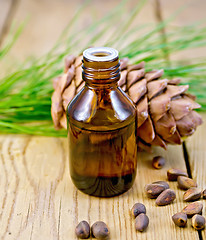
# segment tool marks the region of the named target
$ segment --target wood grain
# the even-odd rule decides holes
[[[181,146],[172,146],[166,151],[156,148],[154,154],[140,153],[138,159],[138,170],[136,180],[132,189],[126,193],[120,196],[108,199],[95,198],[84,194],[77,190],[72,183],[69,174],[67,154],[68,150],[66,139],[39,137],[17,136],[8,135],[10,136],[0,136],[0,145],[1,149],[0,162],[1,175],[0,176],[0,204],[1,208],[0,219],[0,233],[1,239],[16,239],[23,240],[27,239],[36,240],[51,240],[76,239],[74,233],[74,229],[78,222],[82,220],[86,220],[91,224],[98,220],[102,220],[106,222],[110,228],[111,234],[111,239],[117,240],[134,239],[198,239],[197,232],[190,228],[182,229],[175,227],[171,219],[171,215],[181,210],[185,205],[182,200],[183,192],[177,188],[176,182],[171,182],[170,187],[176,191],[177,199],[173,204],[163,207],[159,207],[155,206],[155,200],[147,199],[144,193],[144,188],[145,184],[160,180],[166,180],[166,170],[171,167],[177,167],[186,170],[182,152]],[[145,204],[150,221],[149,229],[144,233],[137,233],[134,228],[134,220],[130,214],[130,210],[135,202],[141,202]],[[161,170],[156,170],[151,167],[151,163],[152,157],[158,154],[164,155],[167,160],[166,166]]]
[[[9,9],[7,13],[4,21],[2,21],[3,23],[2,30],[1,28],[0,35],[0,48],[2,44],[4,40],[4,39],[8,33],[10,29],[13,19],[14,16],[18,6],[19,2],[19,0],[13,0],[9,2],[11,3],[10,4]]]
[[[204,18],[205,18],[206,1],[204,0],[189,1],[185,0],[181,1],[175,1],[177,0],[171,1],[159,0],[161,3],[161,7],[162,11],[163,19],[167,19],[173,15],[176,11],[182,9],[180,13],[176,16],[172,23],[167,26],[166,31],[172,26],[181,26],[192,25],[196,22],[197,23],[201,23],[205,24]],[[205,45],[204,47],[187,49],[170,55],[170,60],[178,60],[190,58],[188,59],[192,60],[190,59],[204,58],[206,49]]]
[[[11,0],[0,0],[0,37],[1,35],[2,34],[5,22],[8,15],[11,4]]]
[[[189,155],[189,160],[191,171],[192,177],[197,181],[198,185],[202,190],[206,189],[206,143],[205,139],[206,135],[206,114],[202,114],[204,122],[204,124],[198,128],[193,137],[188,139],[186,143],[187,148]],[[203,214],[206,218],[206,200],[202,200],[202,201],[204,205]],[[206,239],[206,230],[202,231],[202,236],[204,240]]]
[[[104,220],[109,226],[112,240],[132,240],[139,239],[158,240],[183,239],[192,240],[199,239],[198,233],[190,227],[190,220],[187,228],[183,229],[174,226],[170,216],[182,209],[186,205],[182,200],[183,191],[177,189],[176,182],[170,183],[170,187],[176,191],[177,198],[173,204],[163,207],[156,207],[154,200],[147,199],[143,189],[146,184],[158,180],[166,180],[166,170],[171,167],[186,169],[181,146],[170,146],[167,152],[156,147],[154,154],[140,153],[138,159],[138,171],[135,183],[131,190],[120,196],[108,199],[91,197],[80,192],[74,187],[69,176],[67,139],[10,135],[0,135],[0,239],[4,240],[72,240],[76,239],[74,233],[74,228],[79,221],[86,220],[91,224],[98,220]],[[29,15],[30,19],[24,31],[11,52],[11,59],[24,60],[26,56],[34,55],[40,56],[46,52],[52,47],[62,30],[67,24],[81,0],[73,1],[59,1],[51,0],[33,1],[21,0],[16,16],[17,22],[22,22]],[[205,146],[204,142],[205,130],[203,125],[193,137],[189,139],[187,144],[189,151],[192,174],[200,186],[205,188]],[[137,233],[134,228],[134,220],[130,215],[130,210],[135,202],[141,202],[146,205],[150,223],[146,233]],[[81,23],[84,24],[90,14],[98,17],[103,15],[116,5],[119,1],[98,1],[89,7],[90,11],[83,14]],[[154,21],[153,10],[150,2],[137,18],[138,22],[150,23]],[[151,159],[158,154],[164,155],[167,160],[166,166],[161,170],[154,170],[151,166]],[[161,1],[165,20],[179,5],[180,1]],[[195,15],[192,7],[187,13],[186,22],[192,17],[201,16],[197,10]],[[185,18],[184,14],[178,18],[178,24],[182,23]],[[197,5],[194,6],[204,15],[204,8]],[[203,239],[206,239],[205,229],[202,233]],[[3,0],[4,6],[8,6],[8,1]],[[133,1],[130,8],[137,3]]]

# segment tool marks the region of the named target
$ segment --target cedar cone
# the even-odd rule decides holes
[[[177,85],[181,82],[179,78],[169,80],[164,78],[162,80],[163,70],[154,70],[146,73],[144,68],[145,64],[144,62],[134,65],[128,65],[128,58],[120,59],[121,78],[118,83],[118,84],[130,97],[136,105],[138,114],[138,127],[137,134],[139,138],[138,144],[141,149],[148,151],[150,151],[152,145],[160,146],[166,149],[168,144],[181,144],[183,138],[192,135],[198,125],[202,124],[202,118],[194,109],[200,108],[202,106],[195,102],[195,96],[185,92],[189,89],[189,85]],[[72,99],[82,88],[84,84],[82,77],[82,70],[81,66],[82,62],[82,55],[77,57],[71,55],[66,57],[65,62],[64,74],[56,78],[53,82],[54,92],[52,96],[52,103],[51,112],[55,128],[58,129],[63,128],[67,129],[66,112],[68,104]]]

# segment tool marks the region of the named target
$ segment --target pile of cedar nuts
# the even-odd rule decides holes
[[[177,181],[179,189],[186,190],[183,196],[183,200],[187,202],[193,202],[188,205],[184,207],[182,211],[177,213],[172,216],[172,219],[175,224],[180,227],[185,227],[187,223],[187,218],[192,218],[192,227],[197,230],[201,230],[205,228],[205,219],[202,215],[203,204],[199,201],[198,201],[201,197],[206,200],[206,188],[203,192],[197,187],[197,183],[192,179],[188,177],[188,175],[185,171],[178,169],[169,169],[167,172],[168,181]],[[164,181],[157,181],[152,183],[145,186],[145,192],[148,198],[152,199],[156,199],[156,206],[163,206],[167,205],[171,203],[175,200],[176,196],[175,192],[169,188],[169,184]],[[109,230],[107,226],[104,222],[100,221],[97,222],[92,225],[91,230],[89,224],[85,221],[81,221],[77,226],[75,230],[76,236],[81,239],[88,239],[91,235],[97,239],[107,239],[109,236]],[[135,203],[131,210],[131,214],[135,217],[135,229],[140,232],[145,231],[149,224],[149,219],[146,213],[146,207],[141,203]],[[162,156],[153,157],[152,166],[157,169],[161,169],[165,164],[165,160]]]
[[[187,173],[185,171],[178,169],[169,169],[167,172],[168,181],[177,181],[179,189],[186,190],[183,196],[183,200],[186,202],[193,202],[188,205],[184,207],[182,211],[173,215],[172,219],[175,224],[180,227],[185,227],[187,223],[187,218],[192,218],[192,226],[197,230],[201,230],[205,228],[205,219],[202,215],[201,217],[203,205],[200,201],[196,201],[201,198],[206,199],[206,189],[203,191],[197,187],[197,183],[193,179],[189,178]],[[167,205],[171,203],[175,200],[176,196],[175,192],[169,188],[169,184],[164,181],[157,181],[150,184],[145,185],[145,191],[148,198],[152,199],[156,199],[156,206],[163,206]],[[132,213],[135,218],[135,224],[136,230],[140,231],[144,231],[147,227],[149,222],[146,218],[141,216],[141,222],[138,216],[147,212],[145,211],[141,212],[139,203],[136,203],[132,209]],[[161,169],[165,164],[165,160],[162,156],[158,156],[154,158],[153,157],[152,166],[157,169]],[[144,204],[141,208],[143,209]]]

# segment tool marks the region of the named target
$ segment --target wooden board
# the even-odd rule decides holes
[[[8,13],[9,12],[10,4],[11,3],[10,0],[6,1],[8,0],[1,0],[0,2],[2,11],[1,9],[0,13],[1,11],[0,18],[0,34],[2,34],[3,26],[4,23]]]
[[[172,166],[186,170],[185,162],[181,146],[170,146],[167,152],[156,147],[154,154],[140,153],[138,160],[138,174],[133,188],[121,196],[108,199],[97,198],[88,196],[78,191],[73,185],[69,176],[67,139],[10,135],[0,135],[0,208],[0,238],[8,240],[38,240],[75,240],[74,229],[79,220],[86,220],[91,224],[98,220],[104,220],[109,226],[112,240],[133,240],[138,239],[161,240],[188,239],[186,240],[206,239],[205,229],[199,238],[198,232],[191,228],[190,220],[186,229],[175,227],[170,217],[186,205],[182,200],[183,191],[177,189],[176,182],[170,183],[170,187],[176,191],[177,198],[173,204],[165,207],[157,207],[154,200],[147,199],[144,193],[145,184],[158,180],[166,180],[166,170]],[[39,56],[48,51],[55,42],[62,30],[67,24],[75,11],[82,1],[49,0],[35,1],[21,0],[17,11],[14,17],[19,24],[29,15],[29,19],[24,31],[11,52],[11,65],[17,60],[24,60],[26,56],[34,55]],[[201,187],[205,188],[206,179],[205,170],[205,123],[192,138],[188,139],[187,145],[192,175]],[[130,215],[130,210],[135,202],[145,203],[150,221],[149,227],[145,233],[137,233],[134,228],[134,220]],[[120,2],[117,0],[110,1],[93,1],[89,7],[90,11],[82,14],[82,24],[84,24],[90,15],[97,16],[103,15]],[[187,11],[179,16],[177,24],[181,24],[188,21],[192,16],[194,20],[204,15],[202,4],[206,3],[202,0],[198,0],[199,5],[189,7]],[[137,18],[139,23],[145,23],[157,21],[154,12],[154,4],[150,1]],[[160,0],[163,11],[162,17],[166,18],[180,6],[180,2],[176,0],[171,3]],[[154,170],[151,166],[151,159],[158,154],[164,155],[167,160],[166,166],[161,170]],[[1,11],[0,26],[4,20],[10,4],[13,0],[0,0]],[[131,2],[130,8],[135,5],[136,1]]]
[[[198,185],[202,190],[206,189],[206,143],[205,139],[206,135],[206,114],[203,115],[204,124],[198,128],[196,132],[192,138],[188,138],[186,144],[189,155],[189,160],[191,171],[192,177],[197,181]],[[202,231],[202,235],[204,240],[206,239],[206,231]],[[204,209],[203,213],[205,217],[206,215],[206,209]],[[205,208],[206,208],[206,200],[203,200]]]
[[[144,188],[145,184],[160,180],[166,180],[166,169],[174,167],[186,169],[182,153],[181,146],[170,146],[167,152],[163,150],[156,148],[154,154],[140,153],[138,159],[138,171],[134,186],[131,190],[120,196],[108,199],[103,199],[89,196],[82,193],[77,190],[72,183],[69,174],[67,154],[68,153],[67,140],[54,138],[40,137],[16,136],[0,136],[0,146],[1,150],[0,161],[1,176],[0,181],[0,204],[1,208],[0,219],[0,234],[3,239],[18,239],[45,240],[53,239],[57,240],[70,239],[76,239],[74,233],[74,229],[78,222],[82,220],[86,220],[91,224],[98,220],[104,221],[108,224],[111,234],[111,239],[116,240],[123,239],[184,239],[198,239],[198,233],[189,226],[185,229],[176,228],[171,219],[171,216],[182,209],[186,205],[182,200],[183,192],[177,188],[176,182],[171,182],[170,187],[176,191],[177,198],[173,204],[163,207],[159,207],[155,206],[155,200],[148,199],[144,193]],[[141,202],[145,204],[150,221],[149,229],[144,233],[137,233],[134,228],[134,220],[130,214],[130,210],[135,202]],[[151,159],[158,154],[164,155],[167,160],[166,166],[161,170],[154,170],[151,166]]]

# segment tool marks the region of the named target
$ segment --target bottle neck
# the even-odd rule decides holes
[[[88,87],[96,88],[100,88],[117,87],[117,83],[120,78],[120,65],[117,51],[113,49],[109,48],[90,48],[92,49],[87,49],[83,54],[83,61],[82,70],[83,68],[82,75],[83,79]]]

